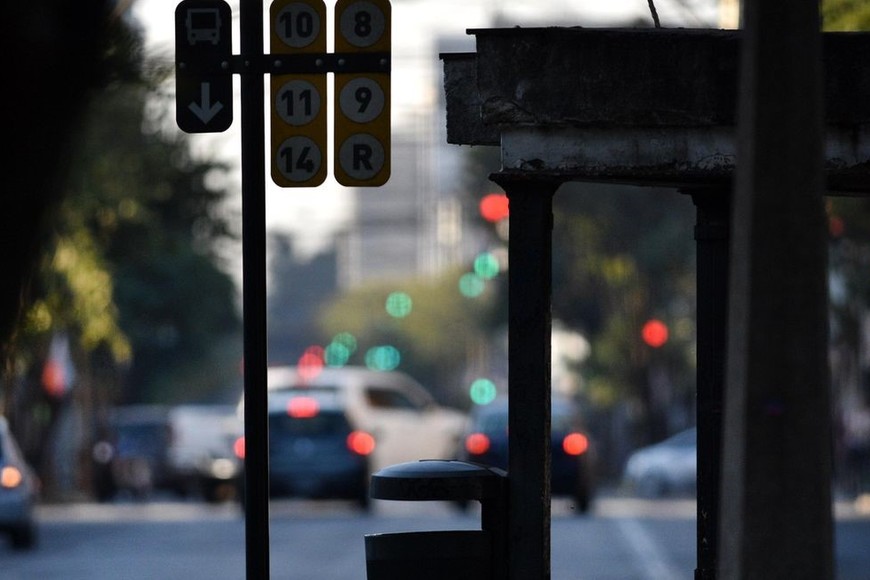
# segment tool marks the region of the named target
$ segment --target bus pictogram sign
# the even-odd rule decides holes
[[[190,133],[224,132],[232,123],[233,114],[232,74],[228,67],[231,56],[231,10],[228,4],[222,0],[184,0],[177,6],[175,14],[176,68],[176,118],[178,126],[184,131]]]

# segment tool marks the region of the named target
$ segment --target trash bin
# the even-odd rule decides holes
[[[367,580],[492,580],[490,534],[482,530],[456,530],[375,534],[365,535]]]
[[[506,577],[506,474],[503,470],[467,462],[447,460],[422,460],[388,467],[372,475],[370,494],[375,499],[414,501],[467,501],[476,500],[481,502],[481,529],[371,534],[365,536],[367,580],[501,580]]]

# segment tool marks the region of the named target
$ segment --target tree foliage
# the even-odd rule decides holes
[[[661,397],[652,391],[664,388],[680,399],[687,398],[694,384],[692,352],[694,337],[694,242],[692,236],[694,212],[690,198],[673,190],[569,184],[557,193],[554,239],[554,316],[585,335],[591,343],[591,355],[581,369],[590,403],[606,407],[621,401],[636,400],[645,408]],[[669,341],[661,348],[653,349],[641,340],[641,327],[650,319],[662,319],[670,329]],[[654,384],[651,375],[654,371],[667,374],[666,385]]]
[[[45,237],[43,258],[31,292],[31,303],[19,341],[19,356],[40,365],[37,348],[59,329],[72,334],[79,364],[87,365],[88,354],[103,346],[126,371],[121,401],[163,401],[201,396],[221,384],[208,359],[222,339],[237,334],[239,327],[233,279],[224,271],[214,249],[217,241],[233,235],[229,217],[221,207],[225,192],[210,185],[212,175],[226,168],[216,162],[191,158],[186,138],[161,132],[149,112],[160,109],[152,105],[168,72],[143,60],[139,35],[121,23],[109,53],[114,66],[104,89],[92,97],[82,126],[73,139],[75,146],[62,201]],[[202,378],[182,385],[172,378],[200,374]],[[199,367],[201,374],[184,370]],[[236,367],[238,360],[226,361]]]
[[[834,31],[858,31],[870,29],[870,4],[863,0],[822,0],[822,16],[825,30]]]
[[[481,295],[473,298],[463,296],[459,290],[460,271],[449,271],[435,278],[406,280],[399,283],[384,282],[370,284],[339,296],[324,309],[320,317],[320,327],[327,338],[347,331],[356,338],[358,346],[353,363],[365,365],[365,353],[372,347],[388,345],[395,346],[401,354],[401,368],[428,386],[441,401],[459,406],[465,403],[462,386],[459,380],[465,368],[468,353],[486,339],[487,320],[497,306],[495,285]],[[387,298],[398,289],[411,298],[410,313],[402,318],[390,317],[385,308]]]

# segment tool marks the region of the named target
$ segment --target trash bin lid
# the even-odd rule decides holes
[[[416,501],[435,500],[482,500],[491,498],[502,492],[506,474],[504,470],[475,463],[453,460],[421,460],[386,467],[371,476],[370,497],[381,499]]]

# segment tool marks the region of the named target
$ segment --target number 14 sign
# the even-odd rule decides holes
[[[390,174],[390,76],[388,72],[362,72],[348,64],[356,57],[388,55],[391,47],[391,9],[389,0],[338,0],[335,9],[335,50],[332,67],[323,66],[323,71],[271,75],[271,106],[272,178],[282,187],[308,187],[320,185],[327,175],[327,101],[326,69],[335,70],[334,104],[335,118],[333,151],[336,181],[347,186],[377,186],[385,184]],[[270,47],[273,56],[296,55],[326,55],[326,10],[323,0],[276,0],[270,7],[271,30]]]

